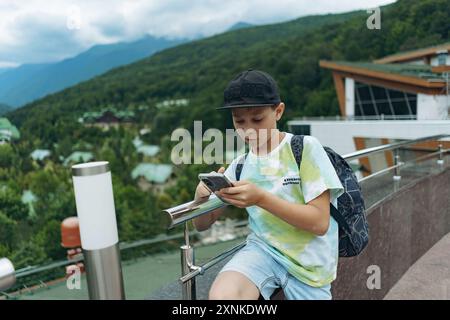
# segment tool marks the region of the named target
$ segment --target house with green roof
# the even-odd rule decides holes
[[[159,152],[160,151],[160,147],[156,145],[139,145],[141,146],[137,147],[137,152],[143,154],[145,158],[146,157],[152,157],[156,156]]]
[[[73,164],[89,162],[89,161],[94,160],[94,156],[92,152],[75,151],[64,160],[63,165],[66,166]]]
[[[144,142],[139,138],[141,137],[135,137],[132,142],[135,148],[137,148],[144,144]]]
[[[162,101],[157,103],[156,106],[158,109],[165,108],[173,106],[185,106],[189,105],[189,99],[183,98],[179,98],[181,99],[171,99]]]
[[[143,143],[145,142],[141,140],[140,137],[135,137],[132,142],[137,152],[143,154],[145,158],[146,157],[149,157],[147,158],[153,157],[159,153],[160,149],[160,147],[156,145],[148,145]]]
[[[122,124],[129,124],[133,122],[135,117],[134,111],[128,110],[119,110],[110,106],[99,111],[94,111],[86,112],[77,120],[81,123],[87,126],[99,126],[104,128],[108,128],[112,126],[116,127]]]
[[[20,139],[20,133],[16,126],[13,125],[8,119],[4,117],[0,117],[0,144],[4,143],[8,143],[12,141]]]
[[[169,164],[140,163],[132,170],[131,175],[132,179],[137,180],[139,186],[141,190],[146,191],[152,189],[156,191],[160,191],[168,184],[170,179],[173,175],[173,166]]]
[[[36,149],[30,154],[31,158],[35,161],[43,161],[51,155],[51,151],[46,149]]]

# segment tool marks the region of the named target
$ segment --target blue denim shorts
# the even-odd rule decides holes
[[[252,233],[247,238],[246,245],[235,254],[225,265],[219,272],[230,271],[235,271],[243,274],[256,285],[264,299],[269,300],[275,289],[281,287],[287,300],[329,300],[332,298],[331,293],[331,285],[329,284],[322,287],[312,287],[299,280],[293,276],[265,250],[261,246],[258,242],[252,239]]]

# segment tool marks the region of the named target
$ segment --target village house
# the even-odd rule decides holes
[[[16,126],[13,125],[8,119],[4,117],[0,117],[0,145],[3,144],[12,142],[12,141],[20,139],[20,133]]]
[[[105,130],[107,130],[112,127],[117,128],[120,126],[128,126],[132,124],[134,120],[135,116],[135,112],[128,110],[122,110],[120,111],[114,108],[106,108],[98,111],[85,112],[82,117],[79,118],[79,122],[83,124],[88,127],[93,126],[99,127]]]
[[[151,190],[157,193],[161,192],[166,187],[172,183],[171,178],[173,178],[173,168],[171,164],[166,164],[140,163],[133,169],[131,175],[132,179],[137,180],[138,185],[141,190],[146,191]]]

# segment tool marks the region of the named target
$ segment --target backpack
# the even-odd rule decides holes
[[[359,183],[353,171],[347,162],[331,148],[323,146],[344,188],[344,192],[337,200],[337,210],[330,202],[330,214],[338,224],[339,228],[339,257],[350,257],[358,255],[367,246],[369,239],[369,229],[367,220],[365,214],[365,206]],[[291,142],[291,147],[298,166],[300,169],[303,147],[303,135],[293,135]],[[236,166],[236,181],[239,181],[242,170],[247,154],[241,157]]]

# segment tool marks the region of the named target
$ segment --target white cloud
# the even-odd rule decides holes
[[[255,24],[271,23],[289,20],[302,16],[314,14],[334,13],[369,8],[393,2],[393,0],[342,0],[338,2],[326,0],[315,0],[312,6],[310,0],[165,0],[138,0],[128,1],[110,0],[106,1],[94,0],[3,0],[0,4],[0,65],[14,65],[20,63],[34,63],[54,61],[72,56],[96,44],[112,43],[120,41],[131,41],[148,34],[173,38],[185,37],[192,38],[200,35],[207,36],[224,31],[236,22],[243,21]]]

